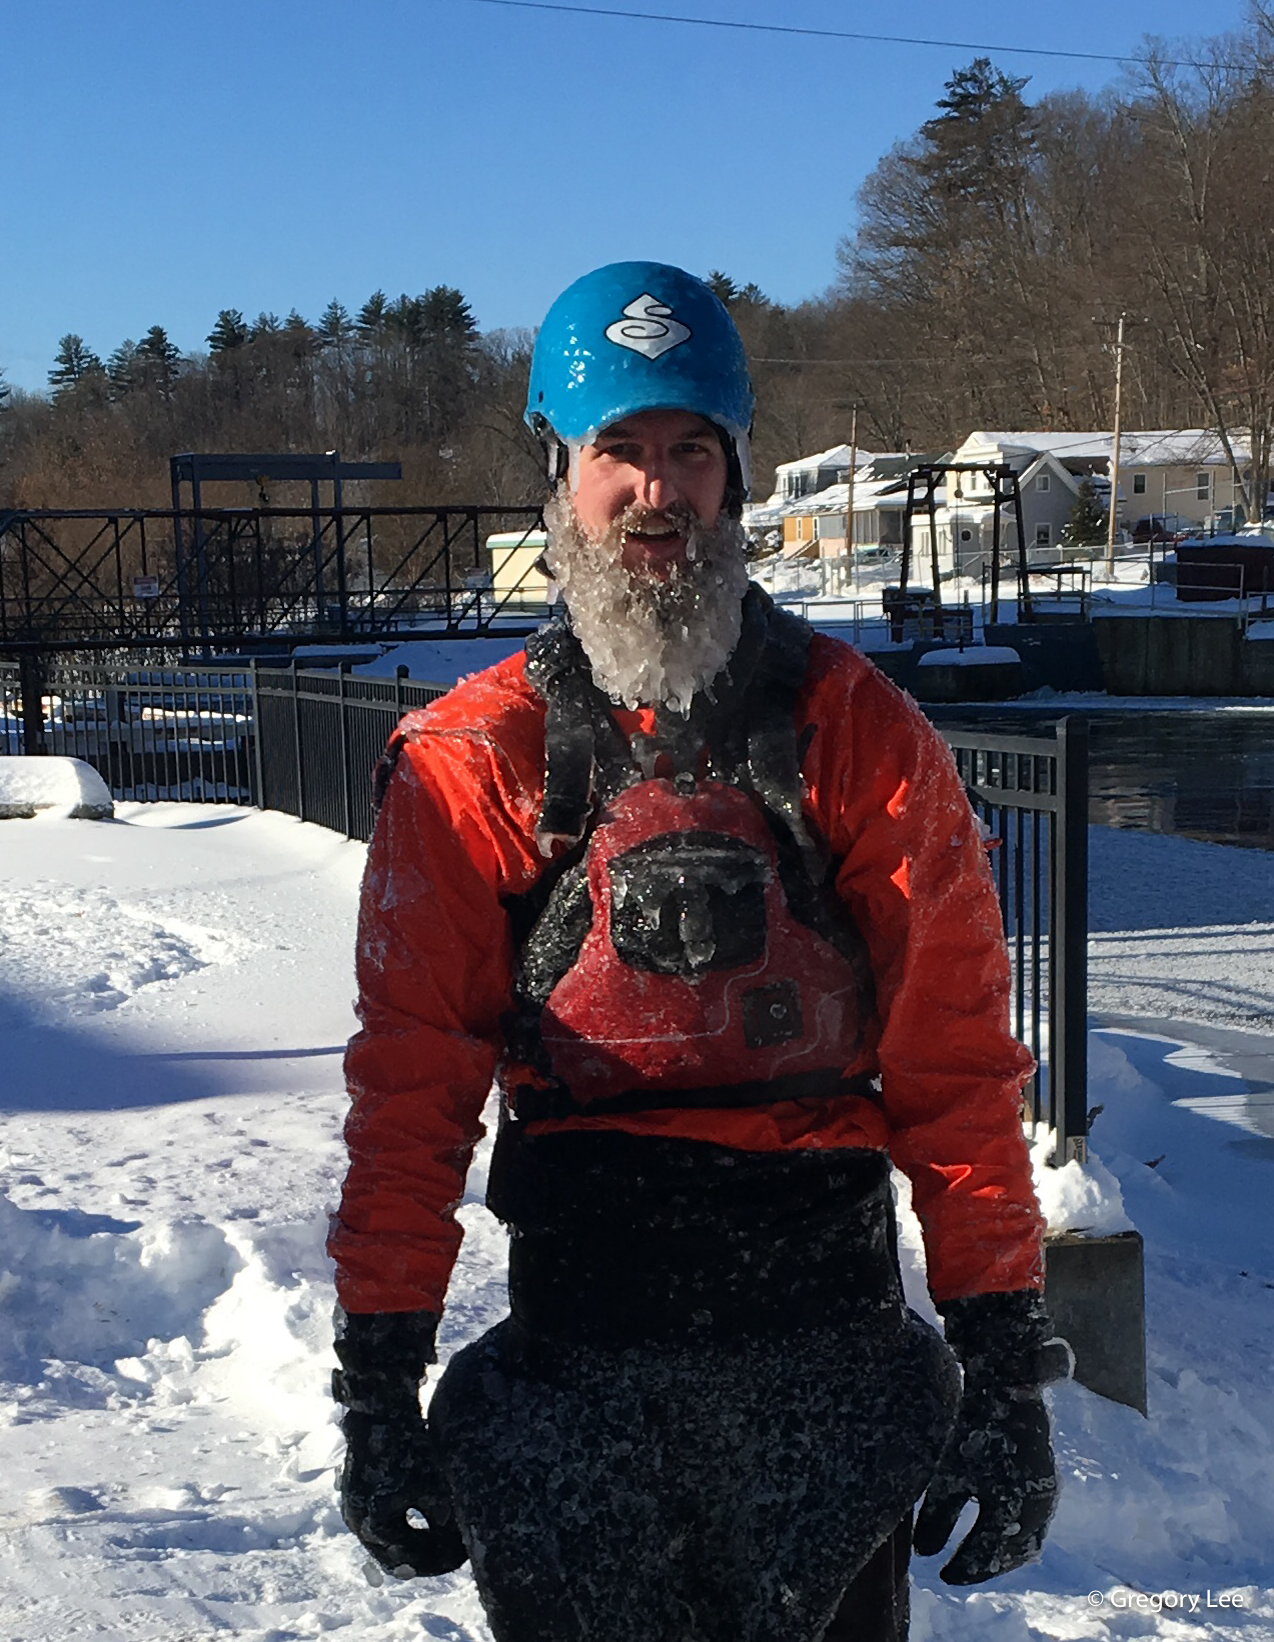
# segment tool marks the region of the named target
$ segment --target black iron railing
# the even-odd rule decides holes
[[[1013,1030],[1032,1051],[1040,1065],[1026,1093],[1033,1120],[1047,1123],[1056,1133],[1056,1162],[1087,1158],[1088,733],[1086,719],[1069,716],[1056,722],[1049,736],[1014,736],[977,730],[943,730],[974,804],[985,825],[1013,971]]]
[[[279,810],[360,840],[369,838],[373,822],[369,774],[400,716],[444,694],[444,686],[350,673],[250,667],[152,669],[54,660],[43,678],[39,736],[31,746],[32,713],[23,725],[22,674],[18,665],[0,665],[1,749],[77,756],[96,766],[118,799],[232,802]],[[1056,1130],[1058,1162],[1085,1157],[1087,1125],[1086,1036],[1087,953],[1087,728],[1084,719],[1069,718],[1035,738],[972,729],[943,731],[986,829],[1014,975],[1013,1028],[1041,1065],[1027,1092],[1029,1115]]]

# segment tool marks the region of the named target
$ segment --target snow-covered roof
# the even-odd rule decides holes
[[[749,505],[744,512],[744,523],[753,527],[775,524],[787,517],[801,517],[846,511],[848,484],[842,481],[805,496],[784,501],[773,496],[768,503]],[[882,505],[906,506],[906,485],[895,478],[856,479],[854,489],[854,512]],[[944,493],[940,488],[937,494],[940,501]]]
[[[976,431],[970,434],[955,455],[966,460],[976,452],[995,450],[1006,456],[1047,452],[1059,460],[1111,461],[1114,439],[1112,431]],[[1120,461],[1122,466],[1179,466],[1228,464],[1228,458],[1215,430],[1197,428],[1176,430],[1130,430],[1120,433]],[[1233,435],[1230,442],[1237,461],[1246,463],[1250,458],[1248,439]]]
[[[841,444],[823,451],[800,457],[788,462],[777,464],[776,475],[808,469],[819,469],[827,467],[849,467],[852,447],[848,444]],[[876,458],[877,454],[859,447],[856,449],[854,465],[856,470]]]

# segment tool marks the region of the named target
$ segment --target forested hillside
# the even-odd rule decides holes
[[[756,432],[757,492],[766,494],[775,462],[848,439],[852,406],[865,449],[948,449],[974,428],[1098,428],[1112,423],[1114,326],[1125,313],[1124,427],[1204,426],[1252,432],[1256,483],[1269,466],[1274,406],[1274,9],[1256,4],[1243,34],[1199,43],[1186,62],[1148,55],[1108,94],[1056,93],[1031,101],[1030,85],[981,58],[954,73],[930,120],[884,157],[860,189],[856,222],[837,250],[838,279],[824,295],[787,308],[744,281],[748,270],[702,270],[733,309],[753,360],[760,399]],[[245,315],[231,306],[210,317],[205,351],[182,356],[160,324],[101,353],[75,333],[63,337],[44,397],[12,391],[0,399],[0,507],[167,506],[167,456],[181,450],[340,450],[347,459],[401,459],[405,480],[359,499],[391,504],[533,500],[542,488],[537,450],[520,423],[531,332],[482,332],[462,292],[443,283],[416,296],[375,293],[351,310],[335,299],[320,317]],[[757,232],[799,234],[800,211],[766,215]]]

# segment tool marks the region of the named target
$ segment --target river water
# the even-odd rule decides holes
[[[1090,742],[1090,818],[1091,822],[1274,851],[1274,713],[1201,707],[1188,709],[1098,710],[1088,715]],[[1020,734],[1049,726],[1058,716],[1057,709],[1028,706],[1006,710],[1002,704],[979,710],[963,705],[930,710],[939,727],[979,727]]]

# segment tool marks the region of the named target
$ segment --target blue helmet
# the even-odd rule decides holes
[[[531,368],[525,420],[539,436],[585,445],[602,429],[628,415],[659,409],[696,411],[722,428],[731,441],[745,488],[749,477],[749,438],[755,402],[742,341],[728,310],[703,281],[675,266],[635,260],[607,265],[576,280],[553,303],[538,333]]]

